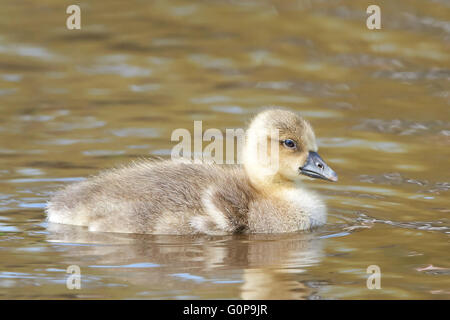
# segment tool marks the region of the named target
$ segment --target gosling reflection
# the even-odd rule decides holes
[[[84,275],[88,278],[95,275],[104,286],[113,285],[126,285],[130,291],[134,289],[144,293],[145,298],[169,298],[173,296],[206,299],[219,296],[225,299],[239,297],[243,299],[306,299],[315,293],[315,289],[305,286],[300,275],[310,267],[320,262],[323,255],[322,244],[315,233],[234,235],[222,236],[189,235],[185,236],[145,235],[88,232],[81,227],[57,224],[48,224],[48,241],[55,244],[72,244],[61,246],[68,265],[76,264],[80,266]],[[89,287],[89,283],[83,287]]]

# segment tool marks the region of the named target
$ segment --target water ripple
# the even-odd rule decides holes
[[[353,127],[354,130],[372,131],[384,133],[388,133],[402,135],[417,135],[425,133],[439,134],[444,135],[446,131],[450,130],[450,122],[442,120],[424,121],[415,121],[395,119],[396,120],[370,119],[365,119],[359,124]]]

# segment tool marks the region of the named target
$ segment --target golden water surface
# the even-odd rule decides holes
[[[66,29],[66,9],[70,2],[52,0],[30,1],[3,0],[0,12],[0,299],[63,299],[70,298],[129,299],[240,298],[313,299],[450,299],[449,218],[450,158],[450,4],[447,0],[343,1],[308,0],[290,1],[177,1],[77,1],[81,8],[81,30]],[[169,139],[174,128],[193,129],[193,120],[203,120],[203,128],[243,128],[253,113],[270,104],[301,112],[314,126],[322,156],[339,175],[339,183],[312,181],[307,183],[325,197],[329,207],[328,225],[311,233],[211,237],[199,236],[146,236],[89,232],[77,227],[50,225],[45,221],[44,208],[52,193],[61,186],[139,157],[154,156],[168,157],[175,143]],[[378,4],[381,8],[382,30],[366,29],[367,5]],[[81,289],[68,290],[66,269],[73,264],[81,268]],[[367,289],[368,266],[377,265],[381,271],[381,289]]]

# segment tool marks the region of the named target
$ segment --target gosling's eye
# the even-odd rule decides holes
[[[288,148],[290,149],[294,149],[296,148],[296,144],[295,141],[294,141],[290,139],[287,139],[283,141],[283,145]]]

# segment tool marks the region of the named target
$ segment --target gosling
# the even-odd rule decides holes
[[[246,132],[243,147],[243,165],[200,164],[189,161],[155,160],[141,160],[124,167],[103,172],[86,180],[69,185],[55,194],[46,208],[48,222],[89,227],[89,231],[149,234],[203,234],[218,235],[238,233],[281,233],[312,229],[326,223],[326,206],[317,194],[307,189],[302,180],[306,178],[316,178],[331,181],[338,181],[337,175],[319,156],[314,132],[310,124],[297,114],[286,110],[273,109],[260,112],[251,122]]]

